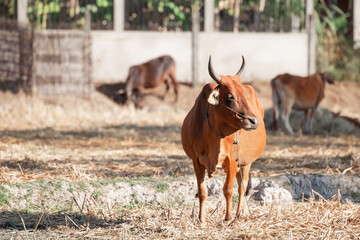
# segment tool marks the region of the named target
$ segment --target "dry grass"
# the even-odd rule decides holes
[[[117,104],[102,94],[96,92],[92,99],[80,99],[72,97],[60,98],[46,98],[32,97],[21,94],[1,93],[0,114],[2,125],[0,129],[0,158],[4,161],[0,162],[0,181],[8,183],[24,182],[36,179],[48,179],[83,180],[121,177],[183,175],[193,174],[192,164],[182,150],[180,135],[180,127],[183,119],[193,103],[197,92],[185,86],[180,87],[180,96],[186,96],[176,104],[172,104],[173,96],[169,95],[164,103],[155,96],[161,94],[164,89],[157,89],[154,95],[148,94],[145,98],[146,108],[141,110]],[[284,174],[325,173],[336,173],[359,174],[360,139],[354,136],[343,135],[339,137],[325,136],[300,136],[290,137],[283,134],[275,134],[270,131],[267,136],[267,146],[265,152],[254,164],[252,169],[255,176],[270,176]],[[259,97],[266,106],[271,104],[268,86],[262,83],[256,86]]]
[[[238,219],[228,222],[223,222],[224,212],[224,202],[211,201],[207,202],[208,222],[206,228],[201,228],[197,219],[197,206],[190,204],[181,206],[151,205],[131,209],[111,207],[103,208],[91,197],[75,200],[78,211],[72,212],[53,212],[48,209],[32,214],[21,212],[7,212],[7,218],[8,230],[3,231],[0,235],[11,237],[60,238],[65,239],[69,238],[134,239],[268,239],[358,239],[360,235],[360,205],[349,202],[345,204],[339,201],[340,196],[335,196],[329,200],[325,200],[314,191],[312,195],[307,201],[284,207],[278,206],[259,206],[251,205],[252,217]],[[0,221],[0,225],[4,225],[4,220]]]

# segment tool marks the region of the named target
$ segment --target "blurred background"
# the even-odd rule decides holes
[[[141,198],[133,188],[125,204],[119,196],[108,194],[118,179],[132,182],[141,177],[152,184],[161,182],[155,194],[166,193],[170,185],[166,181],[170,177],[183,182],[192,192],[186,195],[188,203],[194,207],[195,184],[192,163],[182,149],[180,133],[183,119],[191,108],[203,85],[212,81],[208,74],[207,65],[210,54],[215,70],[221,75],[234,75],[245,57],[246,67],[243,82],[253,86],[265,109],[265,122],[267,130],[267,146],[264,153],[252,166],[252,175],[257,178],[314,174],[339,175],[360,176],[360,0],[354,0],[100,0],[0,0],[0,223],[0,235],[13,222],[18,230],[23,229],[18,212],[35,226],[45,206],[56,205],[56,210],[74,212],[74,221],[85,227],[87,213],[102,221],[93,221],[91,226],[101,227],[104,222],[126,218],[135,208],[146,204],[146,197]],[[290,136],[272,131],[272,99],[270,82],[276,75],[286,73],[305,76],[322,71],[336,83],[325,87],[325,97],[317,112],[313,127],[314,135],[302,135],[301,129],[304,118],[303,112],[294,112],[289,119],[296,135]],[[142,63],[164,54],[170,55],[176,62],[176,78],[179,83],[179,99],[175,104],[173,88],[162,100],[165,84],[143,92],[143,109],[124,104],[124,86],[131,66]],[[53,221],[42,220],[40,226],[44,229],[48,227],[61,230],[54,222],[67,227],[62,214],[54,212]],[[152,209],[142,208],[156,216],[156,224],[164,222],[163,209],[157,206]],[[359,184],[345,192],[355,203],[360,201]],[[325,186],[313,184],[323,194],[331,196],[338,186],[330,187],[326,181]],[[84,199],[83,205],[92,206],[97,211],[75,209],[74,199]],[[161,229],[149,227],[141,230],[147,233]],[[189,224],[196,218],[190,217],[191,209],[187,209]],[[89,199],[95,194],[98,207]],[[51,195],[45,188],[49,185],[55,194]],[[105,193],[103,187],[111,181]],[[173,227],[178,228],[181,224],[175,222]],[[123,224],[133,224],[127,219]],[[215,230],[219,226],[211,222]],[[168,195],[181,196],[177,193]]]
[[[40,61],[37,51],[48,48],[44,35],[52,34],[52,39],[57,35],[70,36],[69,30],[84,30],[86,26],[85,12],[89,12],[89,42],[77,46],[75,42],[69,46],[75,49],[85,48],[84,59],[88,54],[91,60],[91,81],[121,81],[125,79],[130,66],[150,59],[162,54],[170,54],[176,61],[178,68],[177,74],[180,81],[187,82],[208,82],[206,64],[209,54],[214,56],[213,60],[218,67],[218,72],[228,74],[233,73],[241,62],[241,54],[248,61],[246,79],[267,80],[280,73],[286,72],[302,75],[318,72],[326,72],[337,81],[358,81],[359,50],[354,49],[354,45],[359,39],[356,5],[354,1],[302,1],[290,0],[268,1],[264,0],[244,1],[240,0],[188,1],[147,1],[79,0],[66,0],[28,1],[2,0],[1,5],[2,28],[10,28],[15,23],[20,23],[37,36],[24,42],[32,41],[35,48],[23,47],[24,51],[35,56],[29,64],[37,65]],[[192,30],[193,22],[192,16],[195,11],[199,15],[195,20],[199,28],[196,34],[196,47],[193,46]],[[47,75],[42,71],[42,76],[33,71],[32,77],[34,82]],[[46,49],[49,56],[58,54],[49,52],[57,49]],[[26,53],[22,53],[22,59],[26,59]],[[193,74],[193,68],[200,70]],[[81,38],[73,35],[72,39]],[[22,72],[27,72],[23,66]]]
[[[233,74],[239,69],[242,54],[246,61],[246,72],[242,81],[252,84],[265,109],[265,123],[268,130],[269,155],[277,159],[271,147],[287,148],[283,140],[292,137],[272,135],[272,102],[270,82],[277,74],[287,73],[304,76],[317,72],[324,72],[330,78],[335,80],[335,85],[326,85],[325,97],[318,112],[314,129],[315,135],[337,137],[350,147],[358,146],[360,108],[359,79],[360,2],[350,0],[346,1],[252,0],[210,0],[200,1],[136,0],[132,1],[94,0],[1,0],[0,5],[0,77],[1,97],[0,108],[1,130],[0,135],[5,147],[0,153],[5,162],[1,163],[3,181],[15,181],[21,175],[24,179],[49,175],[48,167],[54,163],[61,167],[50,168],[62,178],[79,177],[73,167],[66,167],[69,163],[93,178],[138,175],[153,175],[155,170],[167,176],[169,162],[176,169],[191,173],[191,163],[182,150],[180,139],[180,130],[183,119],[192,106],[202,85],[211,81],[207,69],[208,56],[213,55],[213,65],[220,74]],[[143,93],[143,109],[136,109],[131,105],[124,105],[124,85],[130,66],[142,63],[165,53],[173,57],[176,63],[176,79],[179,83],[179,99],[175,104],[172,88],[164,100],[160,97],[165,89],[165,83]],[[349,161],[337,171],[342,171],[351,165],[352,158],[359,159],[358,147],[355,155],[339,149],[346,145],[338,145],[326,156],[318,156],[323,162],[334,153],[349,156]],[[294,129],[301,137],[301,128],[304,117],[301,112],[290,117]],[[32,167],[39,165],[24,175],[24,167],[20,170],[17,164],[22,165],[24,159],[29,159]],[[295,171],[323,172],[328,170],[313,164],[314,169],[306,170],[300,168]],[[90,165],[86,164],[90,156],[105,160]],[[75,150],[84,155],[75,161],[69,149]],[[302,144],[313,137],[306,136],[296,139]],[[96,145],[90,155],[82,151]],[[132,153],[120,150],[132,146]],[[285,174],[291,170],[274,169]],[[294,150],[294,158],[302,151]],[[280,161],[288,162],[293,158],[284,158]],[[135,144],[144,138],[146,143]],[[51,153],[48,147],[58,149]],[[38,155],[39,148],[46,153]],[[138,163],[144,164],[144,169],[138,167]],[[324,141],[322,137],[313,140]],[[152,146],[149,154],[147,146]],[[77,144],[84,140],[83,146]],[[14,155],[17,162],[14,166]]]

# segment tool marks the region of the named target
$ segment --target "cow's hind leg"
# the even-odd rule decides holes
[[[276,101],[276,103],[274,99],[273,112],[273,125],[274,131],[277,131],[278,127],[277,123],[278,123],[280,108],[280,101]]]
[[[276,91],[275,86],[276,88],[275,83],[272,82],[272,88],[273,106],[273,125],[274,131],[277,131],[278,126],[277,124],[279,117],[280,108],[281,106],[281,102],[279,97]]]
[[[164,82],[166,86],[166,87],[165,91],[162,97],[161,98],[163,101],[165,98],[165,97],[167,94],[170,88],[170,86],[168,81],[167,78]]]
[[[283,103],[282,115],[282,119],[284,123],[285,127],[287,131],[290,135],[293,135],[293,130],[290,124],[289,120],[291,111],[293,104],[293,102],[288,100],[287,103],[285,100]]]
[[[197,180],[198,191],[199,203],[200,204],[199,211],[199,218],[201,226],[205,226],[206,224],[206,220],[205,203],[208,194],[205,179],[205,167],[200,163],[198,159],[194,159],[196,160],[193,160],[193,164]]]
[[[171,68],[169,75],[171,79],[174,90],[175,95],[175,99],[174,102],[177,102],[178,98],[178,84],[176,80],[176,69],[174,64]]]
[[[135,89],[133,93],[134,93],[133,100],[136,108],[140,108],[141,109],[143,107],[142,102],[142,91],[139,89]]]
[[[315,107],[311,109],[311,114],[310,116],[308,130],[309,134],[312,134],[313,133],[312,129],[313,121],[315,117],[316,111],[318,106],[315,106]]]
[[[231,160],[227,158],[225,164],[225,169],[227,174],[225,183],[223,188],[223,192],[226,200],[226,208],[225,221],[228,221],[232,219],[233,218],[232,214],[231,207],[233,192],[233,185],[236,174],[237,168],[237,163],[235,160]]]
[[[250,173],[251,164],[247,164],[249,165],[241,166],[241,171],[238,171],[236,175],[238,184],[239,199],[238,204],[236,215],[236,217],[240,217],[241,213],[243,216],[247,216],[249,213],[249,211],[248,206],[247,206],[245,197],[247,188],[249,183]]]

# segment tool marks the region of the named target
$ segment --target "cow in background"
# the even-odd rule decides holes
[[[277,124],[280,114],[280,110],[282,107],[281,118],[288,133],[292,135],[293,131],[289,122],[289,117],[292,109],[304,111],[306,119],[303,128],[303,132],[306,134],[311,134],[312,130],[312,123],[318,106],[324,97],[325,84],[326,82],[333,84],[333,80],[326,78],[324,74],[315,74],[305,77],[296,76],[288,74],[277,75],[271,82],[273,103],[274,130],[277,131]]]
[[[266,135],[264,121],[263,122],[264,111],[263,107],[258,100],[254,89],[250,86],[241,84],[241,74],[244,69],[245,63],[244,59],[241,67],[236,76],[220,76],[213,70],[210,57],[208,67],[210,75],[216,84],[210,83],[204,86],[196,100],[194,105],[184,120],[182,127],[181,134],[183,149],[192,161],[197,179],[199,202],[200,200],[199,218],[202,226],[206,225],[205,208],[204,204],[207,197],[207,187],[205,181],[206,170],[210,179],[219,167],[226,170],[226,180],[223,188],[223,192],[226,199],[226,209],[225,220],[232,220],[231,202],[233,191],[233,184],[236,176],[238,184],[239,200],[237,208],[236,216],[245,215],[249,213],[245,203],[245,198],[246,190],[249,186],[249,176],[251,165],[261,154],[264,150],[266,143]]]
[[[141,101],[142,93],[144,89],[153,88],[163,83],[167,84],[166,85],[166,89],[162,99],[164,99],[170,87],[169,79],[170,79],[174,89],[175,95],[175,103],[178,98],[178,85],[176,81],[176,68],[174,59],[170,56],[164,55],[151,60],[142,64],[130,67],[128,76],[126,82],[125,90],[126,94],[126,101],[133,101],[136,107],[141,107]]]

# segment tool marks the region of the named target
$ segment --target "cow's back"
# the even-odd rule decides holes
[[[324,86],[323,82],[318,74],[314,74],[307,77],[303,77],[286,74],[282,74],[273,79],[271,85],[279,95],[282,102],[287,101],[292,101],[294,105],[293,106],[294,109],[301,110],[307,109],[317,105],[324,97]]]
[[[151,88],[156,86],[166,78],[172,66],[175,66],[175,62],[173,58],[169,55],[165,55],[151,60],[143,64],[142,63],[142,67],[144,75],[144,87],[147,88]]]

